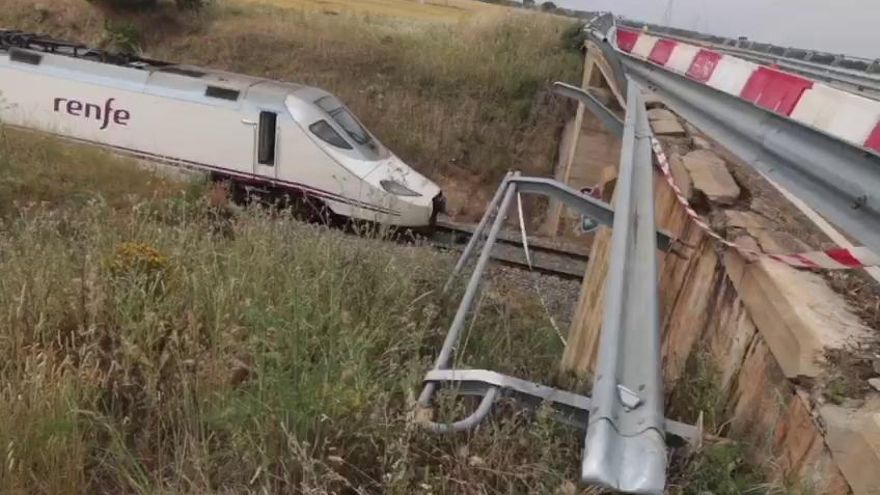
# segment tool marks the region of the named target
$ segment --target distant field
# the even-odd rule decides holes
[[[386,15],[409,19],[452,21],[464,19],[474,15],[497,14],[510,10],[504,7],[473,0],[426,0],[423,4],[418,0],[360,0],[356,1],[344,0],[234,0],[241,3],[258,3],[282,7],[298,8],[323,12],[342,12]]]

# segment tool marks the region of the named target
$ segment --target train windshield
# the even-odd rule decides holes
[[[329,115],[339,127],[341,127],[350,138],[354,141],[361,152],[370,159],[376,160],[388,157],[388,151],[366,130],[352,113],[337,99],[331,95],[327,95],[316,100],[315,103]]]

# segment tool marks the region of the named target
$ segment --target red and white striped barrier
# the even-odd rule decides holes
[[[751,62],[734,56],[671,39],[661,38],[639,31],[617,28],[617,43],[620,50],[712,87],[718,90],[741,98],[852,144],[880,153],[880,102],[830,87],[803,77]]]

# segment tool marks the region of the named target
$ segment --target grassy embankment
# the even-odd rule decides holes
[[[576,435],[560,435],[546,418],[526,425],[523,414],[502,413],[506,418],[469,437],[439,438],[423,433],[412,423],[412,405],[421,377],[440,343],[448,311],[435,320],[440,304],[437,291],[449,267],[448,258],[417,248],[390,248],[380,240],[359,239],[292,221],[281,214],[233,208],[230,220],[214,214],[195,186],[171,183],[116,157],[5,130],[0,141],[0,329],[0,446],[3,456],[0,480],[1,493],[261,493],[358,491],[412,493],[552,491],[575,474]],[[489,290],[462,357],[469,363],[550,380],[560,344],[535,306]]]

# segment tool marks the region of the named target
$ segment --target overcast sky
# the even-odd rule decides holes
[[[558,6],[590,11],[602,10],[640,20],[663,24],[666,18],[672,26],[728,37],[746,36],[754,40],[871,58],[880,58],[880,0],[553,0]]]

